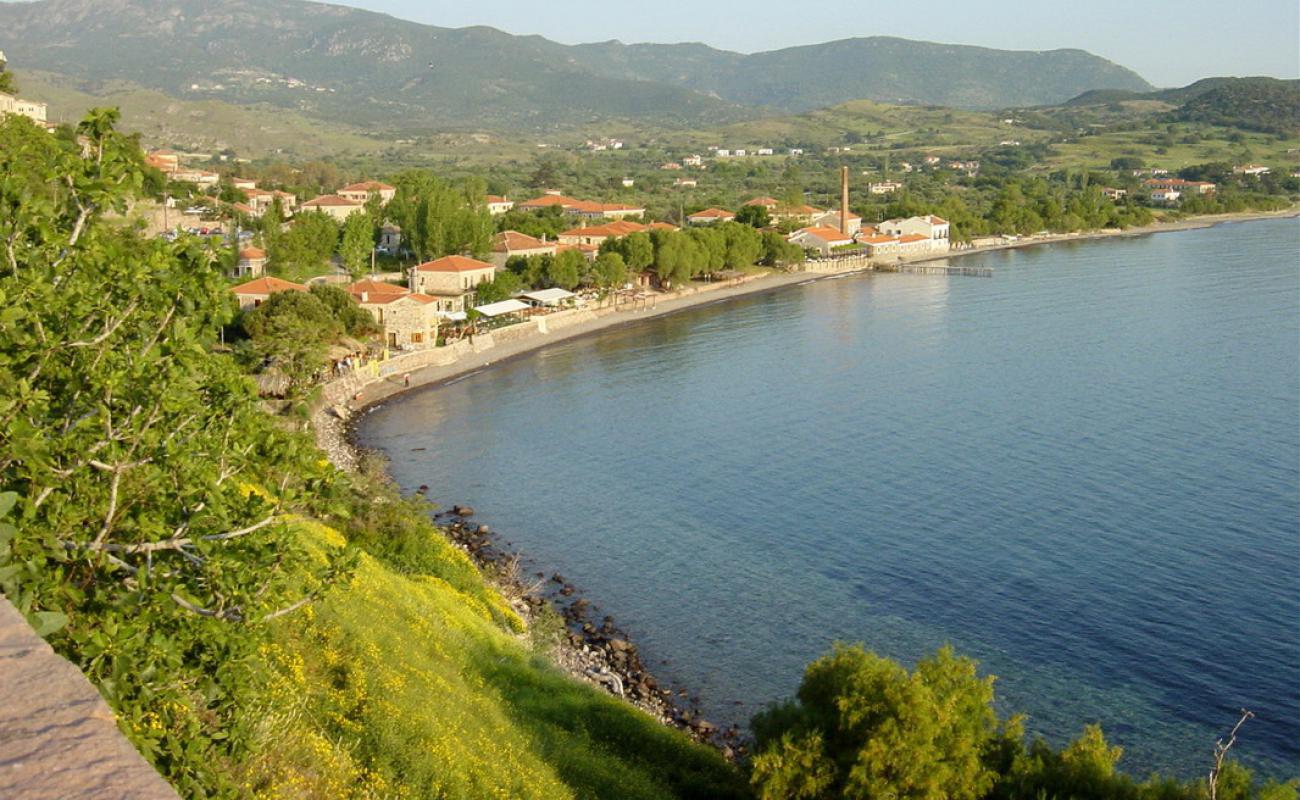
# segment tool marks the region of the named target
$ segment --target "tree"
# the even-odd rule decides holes
[[[298,214],[288,230],[276,236],[268,243],[270,259],[277,272],[292,277],[315,274],[335,252],[339,233],[338,223],[332,218],[320,212]]]
[[[358,337],[377,333],[379,328],[372,314],[360,306],[351,294],[339,287],[325,284],[310,287],[310,294],[318,300],[349,336]]]
[[[771,266],[779,266],[798,263],[804,261],[805,255],[803,248],[790,242],[782,235],[773,231],[764,231],[762,235],[761,243],[762,247],[762,263]]]
[[[718,227],[725,240],[724,265],[730,269],[741,269],[752,266],[758,262],[763,253],[763,236],[756,230],[746,225],[728,222]]]
[[[795,701],[761,713],[753,720],[756,748],[752,781],[762,798],[813,797],[873,798],[888,797],[922,800],[978,800],[994,786],[995,774],[984,762],[985,753],[1000,733],[993,707],[993,678],[979,678],[973,661],[958,657],[946,646],[910,673],[900,665],[855,647],[837,646],[832,654],[809,664]]]
[[[374,245],[374,232],[370,215],[363,213],[354,213],[348,217],[344,224],[339,252],[343,264],[354,280],[363,276],[369,267]]]
[[[13,95],[17,93],[18,89],[12,72],[5,70],[0,71],[0,92]]]
[[[595,264],[595,275],[600,286],[607,288],[621,286],[626,283],[628,271],[622,255],[617,252],[603,252],[598,255]]]
[[[325,584],[334,567],[317,569],[284,521],[285,503],[314,494],[331,472],[318,465],[310,444],[263,413],[247,378],[229,355],[217,352],[217,335],[234,313],[227,283],[203,244],[143,239],[136,230],[104,218],[125,211],[142,179],[139,146],[93,117],[86,122],[92,157],[74,140],[53,137],[24,118],[0,119],[0,295],[5,299],[0,344],[0,503],[22,524],[0,531],[0,591],[97,686],[138,748],[184,795],[237,796],[243,789],[222,777],[219,763],[236,763],[248,754],[235,718],[250,701],[242,666],[256,659],[268,616],[293,608]]]
[[[273,294],[264,302],[244,315],[241,326],[251,338],[256,352],[265,362],[268,367],[274,367],[290,379],[294,386],[306,385],[324,364],[324,357],[327,345],[344,333],[342,324],[319,298],[310,293],[287,291]]]
[[[623,238],[621,253],[628,269],[639,272],[651,266],[654,262],[654,245],[649,235],[639,231]]]
[[[522,283],[518,274],[507,269],[498,271],[493,280],[479,285],[475,289],[477,301],[481,304],[487,304],[508,299],[521,289]]]
[[[767,227],[771,224],[770,215],[766,207],[759,205],[745,205],[736,213],[735,222],[755,228],[763,228]]]
[[[578,286],[581,273],[585,259],[581,253],[575,250],[566,250],[556,254],[547,265],[545,280],[551,286],[571,290]]]

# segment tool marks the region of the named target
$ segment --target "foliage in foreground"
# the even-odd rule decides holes
[[[1108,745],[1099,727],[1087,726],[1080,738],[1058,751],[1038,739],[1026,748],[1021,718],[998,719],[994,707],[993,677],[978,676],[975,662],[944,648],[910,672],[896,662],[854,647],[837,646],[833,652],[809,665],[795,700],[756,715],[752,726],[757,742],[750,781],[762,800],[818,800],[825,798],[944,800],[1201,800],[1210,797],[1206,781],[1183,783],[1155,776],[1139,783],[1118,770],[1122,749]],[[1300,782],[1257,784],[1246,768],[1228,760],[1218,778],[1216,800],[1296,800]]]
[[[0,124],[0,488],[0,588],[45,637],[99,687],[134,745],[185,797],[423,797],[535,796],[728,797],[745,793],[743,777],[716,754],[634,710],[551,670],[519,635],[520,622],[474,566],[433,527],[424,506],[398,498],[391,488],[334,472],[307,435],[262,411],[251,380],[217,346],[218,333],[235,315],[226,284],[205,245],[148,241],[104,213],[123,209],[142,182],[139,147],[114,132],[110,112],[84,123],[88,156],[71,135],[50,136],[21,117]],[[297,295],[327,305],[329,296]]]

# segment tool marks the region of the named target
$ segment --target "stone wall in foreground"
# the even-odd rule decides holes
[[[86,798],[96,800],[177,800],[177,794],[139,754],[118,729],[113,713],[97,690],[74,665],[58,655],[32,629],[18,610],[0,595],[0,798],[19,800],[63,800],[67,798]]]

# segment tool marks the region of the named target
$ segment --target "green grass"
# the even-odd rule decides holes
[[[212,100],[180,100],[124,81],[87,85],[54,74],[24,71],[20,77],[22,95],[47,102],[50,121],[76,123],[88,109],[99,106],[120,106],[124,131],[140,133],[146,147],[168,146],[188,151],[209,152],[232,149],[241,157],[257,158],[274,156],[286,160],[336,156],[356,156],[381,150],[387,143],[383,137],[376,137],[340,123],[318,121],[301,114],[267,106],[244,106]]]
[[[1270,165],[1275,171],[1288,170],[1300,164],[1300,155],[1286,151],[1300,146],[1300,138],[1280,139],[1273,135],[1198,126],[1194,128],[1210,134],[1197,143],[1187,143],[1182,140],[1191,130],[1188,126],[1178,125],[1170,143],[1159,141],[1166,133],[1164,127],[1158,130],[1118,131],[1080,138],[1072,142],[1053,145],[1054,154],[1043,167],[1048,169],[1077,168],[1107,169],[1112,159],[1127,156],[1142,158],[1148,166],[1158,166],[1174,171],[1191,166],[1213,162],[1241,163],[1258,162]],[[1227,140],[1234,132],[1241,138],[1235,142]]]
[[[461,552],[436,535],[420,543],[412,539],[383,559],[364,553],[350,582],[334,587],[305,613],[281,620],[262,656],[266,680],[258,702],[244,712],[256,723],[259,758],[241,767],[241,782],[249,793],[265,798],[422,797],[475,798],[721,798],[746,796],[745,780],[721,756],[610,696],[556,672],[520,632],[522,624]],[[346,547],[342,533],[318,523],[302,521],[298,528],[320,559],[334,558]]]

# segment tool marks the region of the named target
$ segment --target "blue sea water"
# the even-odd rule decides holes
[[[962,263],[995,267],[994,279],[885,274],[827,280],[655,319],[554,346],[447,386],[401,397],[364,418],[358,438],[390,456],[393,476],[408,490],[427,483],[436,502],[467,503],[546,572],[559,571],[633,634],[656,673],[696,691],[709,718],[729,724],[796,690],[804,664],[843,639],[910,663],[948,642],[996,675],[1001,707],[1028,713],[1028,728],[1059,744],[1099,721],[1135,773],[1203,774],[1214,743],[1245,706],[1258,714],[1243,730],[1237,755],[1275,775],[1300,775],[1300,221],[1275,220],[1132,238],[1059,244],[971,257]]]

